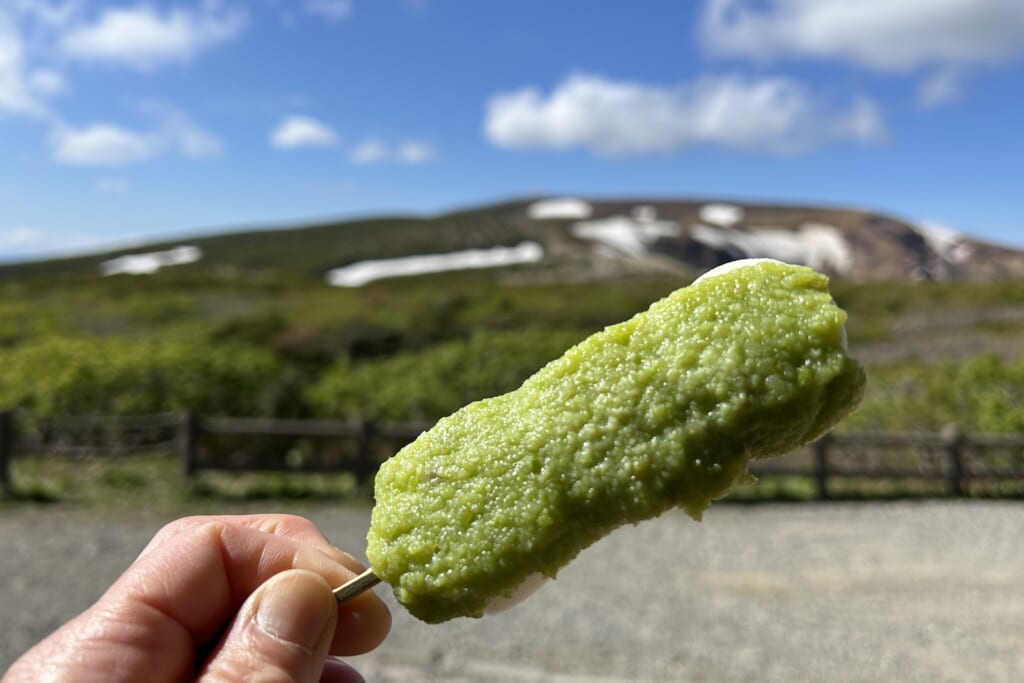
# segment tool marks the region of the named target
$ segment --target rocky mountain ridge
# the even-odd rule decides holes
[[[648,260],[651,267],[679,267],[703,270],[736,258],[767,257],[808,265],[837,278],[859,281],[907,280],[982,281],[1024,277],[1024,252],[981,242],[939,226],[917,225],[875,212],[847,209],[722,202],[669,201],[587,201],[573,198],[545,199],[526,206],[526,213],[535,220],[564,222],[568,235],[587,244],[594,258]]]

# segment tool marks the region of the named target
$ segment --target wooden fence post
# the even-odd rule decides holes
[[[953,428],[943,430],[942,435],[945,445],[945,451],[948,462],[947,473],[947,492],[949,496],[960,497],[964,495],[964,480],[967,474],[965,470],[963,456],[963,449],[965,442],[965,436],[954,426]]]
[[[11,495],[13,491],[10,475],[10,463],[13,457],[14,437],[14,427],[13,412],[4,409],[0,414],[0,495]]]
[[[371,422],[360,416],[357,423],[356,442],[356,455],[355,472],[358,483],[363,483],[373,476],[374,470],[372,460],[371,435],[374,428]]]
[[[185,479],[190,479],[196,471],[196,456],[200,427],[200,422],[198,417],[190,411],[185,411],[181,416],[181,421],[179,427],[178,443],[182,474]]]
[[[828,486],[828,448],[832,439],[831,434],[826,434],[819,439],[813,444],[814,466],[814,476],[819,500],[829,500],[831,496]]]

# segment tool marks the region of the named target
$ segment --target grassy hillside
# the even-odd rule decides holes
[[[149,276],[76,276],[0,284],[0,404],[18,405],[46,412],[109,412],[167,410],[189,407],[175,400],[199,402],[207,412],[304,415],[313,410],[302,394],[337,365],[353,366],[401,355],[413,354],[491,334],[495,340],[523,333],[525,341],[508,347],[517,360],[516,382],[555,354],[544,335],[556,332],[569,341],[630,315],[681,283],[655,279],[628,285],[504,287],[466,273],[385,282],[358,289],[338,289],[300,278],[222,280],[180,270]],[[227,400],[231,387],[216,388],[217,377],[264,396],[263,400]],[[210,397],[179,383],[198,373],[206,373]],[[244,382],[245,369],[225,367],[241,357],[261,376],[258,382]],[[118,392],[150,397],[115,400],[111,395]],[[221,367],[203,365],[209,358],[222,358]]]
[[[522,203],[506,203],[428,218],[407,216],[375,217],[371,219],[338,221],[299,227],[291,226],[204,236],[185,236],[171,241],[151,243],[139,248],[114,250],[90,255],[17,264],[0,264],[0,281],[57,279],[94,275],[103,261],[126,254],[164,250],[184,243],[202,248],[203,257],[199,262],[172,268],[179,274],[217,279],[250,279],[264,277],[321,280],[325,271],[356,260],[448,251],[476,247],[514,244],[524,238],[514,218],[522,215]]]
[[[333,415],[354,411],[383,418],[435,418],[474,398],[511,388],[574,340],[631,315],[685,282],[675,278],[638,278],[616,282],[505,287],[484,274],[469,272],[384,281],[359,289],[336,289],[302,276],[222,278],[208,272],[183,268],[146,276],[99,277],[89,273],[0,283],[0,404],[48,412],[140,412],[196,408],[219,414]],[[1024,282],[958,285],[933,283],[837,284],[833,288],[835,297],[851,313],[848,328],[853,353],[867,362],[872,380],[863,416],[850,424],[891,429],[933,427],[950,420],[967,420],[967,427],[1017,423],[992,417],[994,412],[1020,413],[1016,367],[1024,342]],[[944,386],[986,394],[987,417],[957,410],[964,404],[940,398]],[[989,356],[1006,366],[974,360]]]

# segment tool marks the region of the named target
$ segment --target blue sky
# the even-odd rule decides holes
[[[627,1],[541,0],[170,0],[164,1],[0,0],[0,260],[59,254],[201,232],[389,212],[431,212],[533,194],[708,197],[841,205],[882,210],[913,221],[937,223],[985,240],[1024,247],[1024,118],[1024,4],[1018,0],[631,0]]]

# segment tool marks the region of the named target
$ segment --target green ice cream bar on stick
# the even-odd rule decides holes
[[[397,600],[419,619],[434,623],[460,616],[477,616],[537,575],[552,577],[585,548],[622,524],[640,522],[678,506],[695,519],[737,482],[748,478],[748,460],[780,455],[822,435],[858,403],[866,380],[862,368],[845,353],[845,314],[830,298],[827,278],[811,269],[768,260],[729,263],[652,305],[646,312],[592,335],[537,372],[515,391],[471,404],[442,420],[382,465],[377,477],[367,553],[373,572],[393,587]]]

